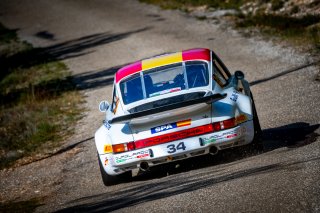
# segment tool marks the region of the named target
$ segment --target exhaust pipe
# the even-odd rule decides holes
[[[218,150],[216,146],[212,146],[211,148],[210,146],[209,153],[212,155],[214,155],[218,153]]]
[[[149,164],[146,162],[141,162],[139,166],[139,168],[143,171],[148,171],[149,169]]]

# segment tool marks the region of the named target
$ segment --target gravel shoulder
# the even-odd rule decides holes
[[[208,211],[216,208],[218,212],[248,211],[320,211],[320,163],[319,114],[320,96],[320,82],[314,80],[319,68],[314,65],[315,59],[292,48],[278,45],[260,38],[246,38],[236,31],[228,28],[223,29],[212,21],[199,21],[178,11],[164,11],[156,7],[130,0],[121,2],[109,0],[57,0],[53,2],[48,0],[2,0],[0,4],[0,21],[10,28],[18,29],[19,36],[36,46],[45,48],[68,65],[80,89],[86,95],[86,102],[83,106],[85,117],[76,125],[76,133],[64,143],[65,151],[49,158],[10,170],[0,170],[0,201],[26,200],[36,197],[44,197],[44,205],[37,208],[38,212],[50,212],[68,208],[64,211],[135,211],[139,212]],[[104,99],[110,100],[114,73],[119,66],[144,58],[163,53],[177,51],[195,47],[205,47],[215,50],[232,72],[236,70],[243,70],[251,83],[261,124],[264,131],[266,153],[244,156],[242,152],[235,156],[219,155],[211,164],[188,161],[192,167],[185,164],[183,168],[176,170],[170,175],[157,174],[150,177],[136,178],[132,182],[105,188],[100,178],[93,138],[94,132],[101,124],[103,116],[98,110],[98,103]],[[41,36],[50,34],[50,38]]]

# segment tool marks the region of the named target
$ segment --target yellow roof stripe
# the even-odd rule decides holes
[[[142,61],[142,70],[144,70],[154,68],[159,66],[168,65],[168,64],[182,62],[182,52],[177,52],[179,53],[169,54],[171,55],[160,56],[155,58],[147,59]]]

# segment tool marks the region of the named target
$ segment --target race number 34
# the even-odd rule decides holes
[[[171,154],[177,152],[179,150],[185,150],[186,148],[185,144],[183,143],[185,142],[181,142],[177,145],[173,144],[168,145],[167,148],[168,149],[167,152]]]

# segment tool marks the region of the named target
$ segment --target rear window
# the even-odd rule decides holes
[[[145,85],[146,95],[147,98],[161,95],[177,91],[184,90],[186,86],[185,85],[185,81],[183,67],[181,63],[176,65],[171,65],[143,72],[144,81]]]
[[[183,90],[191,88],[201,87],[209,85],[209,76],[208,63],[201,61],[189,61],[191,62],[180,63],[164,66],[157,68],[145,71],[141,73],[136,74],[120,82],[120,88],[123,99],[124,104],[129,104],[140,100],[158,96]]]

